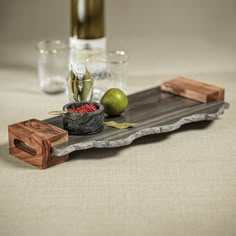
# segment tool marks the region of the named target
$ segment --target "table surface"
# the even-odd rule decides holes
[[[20,68],[0,68],[0,107],[1,111],[0,138],[0,235],[81,235],[85,236],[102,235],[178,235],[198,235],[205,236],[236,235],[236,115],[235,108],[236,102],[236,73],[217,73],[182,75],[226,88],[226,100],[231,106],[218,120],[189,124],[174,132],[144,137],[135,141],[127,147],[106,149],[91,149],[72,153],[70,161],[45,170],[40,170],[9,155],[7,129],[8,125],[32,118],[44,119],[49,118],[48,111],[60,109],[68,100],[66,95],[46,95],[40,91],[35,70]],[[162,76],[153,74],[148,76],[130,76],[128,80],[128,94],[156,86],[175,75],[166,75]]]

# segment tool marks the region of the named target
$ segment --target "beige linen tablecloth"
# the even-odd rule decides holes
[[[105,149],[92,149],[73,153],[70,161],[45,170],[39,170],[13,157],[8,154],[7,125],[32,118],[45,119],[49,110],[59,110],[63,104],[67,103],[67,97],[63,95],[48,96],[40,92],[36,72],[18,68],[1,68],[0,73],[0,220],[0,236],[14,235],[35,236],[68,235],[95,236],[118,235],[126,236],[172,235],[231,236],[236,235],[236,114],[235,108],[236,102],[236,73],[201,74],[195,75],[182,75],[224,87],[226,91],[226,100],[232,105],[219,120],[211,122],[203,122],[187,125],[173,133],[149,136],[139,139],[129,146],[121,148]],[[158,85],[163,81],[172,78],[172,76],[153,76],[134,76],[129,78],[129,93]]]

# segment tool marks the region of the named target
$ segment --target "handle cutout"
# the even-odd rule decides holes
[[[36,156],[37,152],[36,151],[33,147],[28,144],[27,144],[24,142],[20,140],[16,139],[14,139],[14,145],[19,149],[33,156]]]

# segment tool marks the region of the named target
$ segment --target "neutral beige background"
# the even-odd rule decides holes
[[[128,147],[107,149],[91,149],[86,151],[74,152],[71,156],[72,160],[57,166],[44,170],[39,170],[15,158],[8,154],[7,135],[7,125],[34,117],[41,119],[48,118],[47,111],[57,109],[67,102],[67,98],[63,95],[51,96],[42,94],[38,86],[36,74],[30,71],[11,70],[0,70],[1,79],[0,94],[1,119],[0,126],[0,236],[11,236],[117,236],[236,236],[236,136],[236,113],[234,108],[236,104],[236,91],[235,73],[195,74],[188,75],[199,80],[225,87],[227,92],[227,101],[231,103],[231,108],[219,119],[213,122],[203,122],[188,125],[173,133],[145,137],[136,141]],[[129,80],[129,87],[132,92],[156,85],[169,78],[169,76],[131,76]]]
[[[135,74],[151,74],[154,72],[161,74],[193,72],[201,72],[234,71],[236,67],[236,0],[149,0],[145,1],[141,0],[106,0],[106,20],[108,44],[110,49],[124,49],[130,54],[130,73]],[[39,39],[67,39],[69,35],[69,30],[70,20],[69,16],[70,8],[70,0],[40,0],[36,1],[24,0],[19,1],[9,0],[1,0],[0,15],[0,65],[17,65],[36,66],[36,54],[34,46]]]
[[[69,99],[63,94],[52,96],[44,94],[40,91],[37,77],[35,44],[39,39],[68,38],[69,32],[69,1],[59,0],[23,0],[19,1],[1,0],[0,5],[0,236],[7,236],[138,236],[236,236],[236,92],[236,0],[107,0],[107,33],[109,48],[122,48],[130,54],[130,75],[128,79],[129,93],[158,85],[162,82],[179,74],[198,80],[224,87],[226,91],[226,101],[232,105],[221,118],[213,122],[203,122],[188,125],[173,133],[146,137],[136,141],[128,147],[109,149],[90,150],[72,153],[72,161],[41,171],[15,158],[8,154],[8,139],[7,128],[9,124],[33,118],[43,119],[48,118],[47,111],[60,109]]]

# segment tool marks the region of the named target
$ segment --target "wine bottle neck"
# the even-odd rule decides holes
[[[72,37],[76,37],[80,39],[94,39],[103,38],[105,35],[105,30],[104,17],[105,13],[104,4],[104,0],[71,0],[71,35]]]

